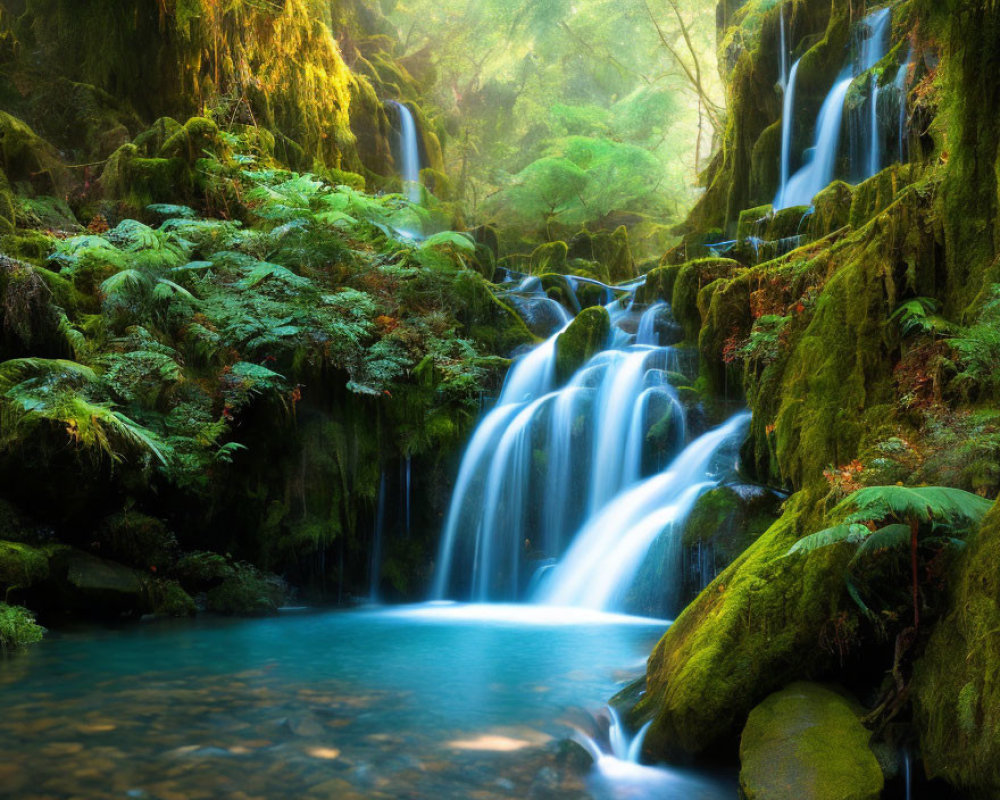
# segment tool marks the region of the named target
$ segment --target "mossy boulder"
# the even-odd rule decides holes
[[[143,573],[118,563],[69,547],[55,549],[50,559],[48,581],[33,590],[28,602],[34,607],[56,617],[104,617],[139,616],[153,610],[149,578]]]
[[[859,721],[859,705],[832,689],[812,683],[798,682],[770,696],[750,713],[740,743],[740,790],[745,800],[790,800],[795,797],[813,800],[879,800],[884,786],[883,773],[869,745],[870,733]]]
[[[163,158],[180,158],[190,163],[204,157],[206,150],[218,154],[224,147],[218,126],[211,120],[201,117],[193,117],[166,139],[158,155]]]
[[[6,112],[0,111],[0,168],[13,185],[46,193],[55,193],[66,183],[66,172],[54,147],[37,135],[27,123]]]
[[[653,758],[680,759],[732,747],[751,709],[769,694],[795,680],[816,677],[830,668],[832,656],[815,645],[823,628],[846,605],[843,572],[848,555],[833,547],[802,558],[785,558],[795,540],[822,527],[822,521],[808,513],[816,499],[801,494],[788,500],[783,516],[686,608],[659,642],[648,662],[645,695],[629,715],[633,724],[652,719],[644,750]]]
[[[660,301],[671,302],[676,281],[681,265],[668,264],[656,267],[647,273],[645,282],[636,291],[636,301],[645,304],[650,304]]]
[[[699,585],[686,587],[689,596],[693,596],[719,572],[724,569],[750,547],[780,516],[780,498],[768,489],[748,484],[734,484],[719,487],[704,494],[697,500],[684,525],[682,542],[687,551],[698,551],[702,557],[691,561],[711,568],[712,572],[697,575]]]
[[[722,278],[729,276],[742,266],[732,259],[707,258],[686,263],[680,266],[674,279],[671,303],[674,316],[684,329],[685,340],[692,343],[697,342],[702,324],[702,317],[699,308],[698,297],[701,290],[708,285]]]
[[[958,566],[949,614],[936,625],[924,656],[915,665],[913,687],[915,716],[926,771],[931,778],[942,778],[979,798],[1000,797],[1000,674],[997,669],[1000,658],[1000,583],[1000,506],[994,506]]]
[[[217,587],[209,591],[206,596],[207,609],[221,614],[241,616],[261,616],[275,613],[284,599],[284,588],[279,580],[262,574],[252,566],[245,564],[237,564],[230,575]]]
[[[153,589],[154,605],[154,613],[159,616],[179,618],[194,616],[197,612],[197,606],[193,598],[175,581],[159,581]]]
[[[46,630],[35,623],[34,615],[27,609],[0,602],[0,653],[4,653],[22,648],[41,640]]]
[[[0,541],[0,591],[8,593],[14,590],[29,588],[48,577],[49,569],[49,554],[43,549],[37,548],[18,542]]]
[[[567,260],[569,249],[567,243],[560,241],[542,244],[532,252],[530,261],[532,274],[547,273],[565,273],[567,269]]]
[[[606,345],[610,331],[610,317],[606,309],[598,306],[585,309],[579,314],[565,331],[556,339],[556,377],[559,382],[567,382],[576,371]]]
[[[100,178],[100,184],[106,199],[121,203],[137,217],[148,205],[157,202],[174,202],[186,200],[191,196],[193,181],[188,164],[181,158],[143,157],[133,143],[122,145],[109,159]]]
[[[814,197],[814,210],[808,220],[807,228],[809,237],[813,239],[820,239],[849,224],[854,191],[853,187],[842,181],[835,181]]]

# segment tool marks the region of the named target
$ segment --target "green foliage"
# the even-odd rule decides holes
[[[960,370],[954,382],[966,395],[993,397],[1000,397],[1000,285],[990,286],[990,297],[981,310],[977,322],[959,332],[948,341],[956,350],[959,358]]]
[[[25,647],[40,641],[45,633],[45,629],[35,623],[34,616],[27,609],[17,606],[12,606],[0,601],[0,652],[5,653]]]
[[[939,308],[938,302],[932,298],[918,297],[909,300],[903,303],[890,315],[889,320],[897,323],[901,334],[904,338],[918,334],[947,334],[951,329],[951,325],[948,321],[937,315]]]

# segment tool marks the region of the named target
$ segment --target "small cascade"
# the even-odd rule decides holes
[[[777,210],[799,205],[809,205],[813,197],[829,184],[834,178],[844,112],[844,102],[853,80],[852,74],[848,71],[839,76],[832,90],[823,103],[817,122],[815,143],[807,155],[805,164],[788,181],[781,189],[774,205]]]
[[[618,713],[612,706],[607,706],[607,752],[595,737],[577,729],[574,738],[591,756],[596,764],[610,758],[629,764],[639,764],[643,744],[652,721],[648,722],[632,737],[629,733]]]
[[[576,535],[569,550],[557,566],[547,575],[535,597],[535,601],[549,604],[608,610],[618,609],[650,546],[664,531],[679,532],[682,523],[701,494],[717,484],[713,477],[736,460],[736,452],[745,435],[749,420],[749,414],[739,414],[724,425],[702,436],[689,445],[664,472],[642,482],[615,498]],[[674,564],[674,575],[680,572],[681,546],[677,537],[673,537],[666,560]],[[674,590],[680,591],[680,581]]]
[[[793,203],[785,203],[785,196],[791,173],[791,155],[794,118],[794,106],[795,90],[800,59],[793,65],[784,94],[783,103],[782,129],[781,170],[781,181],[777,197],[774,202],[774,207],[777,211]]]
[[[554,332],[562,329],[572,318],[570,312],[560,303],[547,295],[539,278],[534,276],[524,276],[520,281],[515,283],[504,293],[504,297],[517,311],[533,334],[540,336],[549,336]],[[570,298],[579,305],[574,292],[571,289]]]
[[[384,471],[380,475],[376,514],[375,518],[370,573],[369,602],[378,603],[380,599],[379,587],[380,583],[384,533],[385,533],[386,499],[386,477]]]
[[[880,92],[878,76],[870,74],[870,90],[864,103],[852,111],[851,142],[851,175],[855,181],[860,182],[877,173],[882,167],[882,154],[883,127],[880,122],[879,104]],[[888,53],[891,19],[891,8],[884,8],[868,16],[856,30],[857,43],[855,47],[857,54],[855,76],[863,76],[874,68]]]
[[[417,128],[413,114],[406,105],[395,101],[389,101],[389,105],[396,109],[399,117],[400,127],[399,153],[400,157],[400,175],[403,182],[404,192],[411,203],[421,203],[420,173],[421,167]]]
[[[627,296],[606,305],[614,327],[606,350],[598,353],[563,386],[555,385],[555,345],[561,330],[513,364],[496,407],[483,419],[465,453],[441,542],[434,591],[435,599],[458,596],[485,602],[524,599],[537,571],[550,569],[587,522],[658,469],[661,453],[678,453],[686,439],[685,411],[668,379],[671,373],[684,373],[689,361],[677,348],[655,345],[658,319],[663,330],[671,330],[672,316],[666,303],[640,311]],[[657,447],[650,449],[649,437],[654,435]]]
[[[813,197],[831,183],[837,175],[845,113],[845,103],[852,84],[863,76],[869,81],[869,92],[864,102],[850,110],[849,174],[851,179],[860,182],[879,172],[884,166],[886,125],[882,123],[886,115],[881,111],[890,100],[895,102],[900,93],[892,92],[890,97],[878,87],[878,77],[870,71],[887,55],[889,48],[892,11],[888,6],[872,13],[859,24],[855,32],[854,54],[835,81],[821,108],[816,124],[813,145],[804,155],[801,167],[792,175],[794,136],[795,89],[799,62],[793,65],[784,96],[782,126],[781,181],[774,202],[775,210],[810,204]]]

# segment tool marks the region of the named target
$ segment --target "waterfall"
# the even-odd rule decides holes
[[[777,210],[793,204],[786,203],[784,199],[790,176],[791,152],[792,143],[795,89],[800,60],[797,60],[791,70],[783,100],[782,133],[781,168],[781,182],[777,196],[774,202],[774,208]]]
[[[560,331],[513,364],[495,408],[481,421],[464,455],[441,543],[435,578],[434,598],[460,595],[480,601],[521,599],[539,568],[550,568],[585,524],[657,468],[647,440],[655,428],[659,448],[676,453],[685,440],[685,413],[667,374],[683,371],[685,361],[675,348],[635,343],[639,336],[627,331],[641,329],[643,339],[655,337],[654,319],[667,317],[670,307],[662,303],[640,314],[626,298],[606,305],[615,326],[607,349],[597,354],[562,387],[555,384],[555,350]]]
[[[406,105],[395,101],[389,101],[389,105],[393,106],[398,112],[400,124],[399,152],[400,156],[400,175],[403,181],[404,193],[411,202],[417,203],[421,202],[420,173],[421,166],[420,161],[417,127],[412,113]]]
[[[850,60],[838,77],[823,103],[816,123],[813,147],[805,154],[803,166],[790,178],[792,157],[794,104],[798,62],[792,68],[783,103],[781,169],[781,181],[774,203],[775,210],[810,204],[814,196],[831,183],[835,177],[841,141],[845,101],[852,83],[875,67],[887,55],[891,20],[891,8],[884,8],[871,14],[861,22],[858,31],[857,58]],[[880,92],[876,75],[870,77],[871,90],[868,98],[859,111],[852,112],[850,160],[850,176],[859,181],[875,175],[883,166],[882,130],[879,113]]]
[[[848,71],[840,76],[824,102],[818,118],[815,143],[804,165],[782,188],[775,203],[775,210],[791,207],[810,204],[813,197],[833,180],[839,146],[845,99],[854,77]]]
[[[909,73],[909,68],[913,60],[913,49],[911,45],[905,62],[899,68],[894,84],[899,109],[898,126],[898,155],[900,162],[906,161],[907,156],[906,136],[907,132],[907,93]]]
[[[673,560],[679,561],[681,549],[677,534],[683,521],[701,494],[714,486],[713,474],[719,466],[718,459],[735,460],[735,452],[745,435],[750,415],[739,414],[724,425],[698,438],[681,453],[665,472],[648,479],[615,498],[576,535],[570,548],[559,564],[546,576],[535,597],[536,601],[554,605],[576,606],[605,610],[619,608],[623,597],[650,546],[665,529],[671,528]]]
[[[867,114],[862,108],[861,117],[864,124],[860,125],[863,148],[856,156],[858,163],[854,171],[858,173],[861,181],[880,172],[882,164],[882,139],[879,121],[878,105],[880,93],[878,76],[872,74],[870,82],[871,89],[867,103]],[[856,75],[861,75],[871,70],[884,58],[888,51],[891,16],[891,8],[885,8],[870,15],[863,22],[863,37],[859,50],[859,61]]]
[[[384,470],[380,476],[374,532],[370,572],[370,578],[369,601],[376,604],[379,600],[379,590],[385,520],[386,480]]]

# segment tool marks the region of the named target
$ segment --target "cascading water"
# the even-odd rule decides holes
[[[838,152],[845,100],[854,76],[846,71],[838,77],[833,89],[824,101],[817,122],[815,143],[807,157],[806,163],[788,181],[781,189],[774,205],[776,210],[794,206],[810,204],[813,197],[833,180]]]
[[[416,123],[412,113],[406,105],[395,101],[389,101],[389,105],[396,109],[399,118],[400,126],[399,152],[400,158],[400,174],[404,187],[404,192],[409,200],[414,203],[419,203],[421,199],[420,180],[420,171],[421,167]]]
[[[724,425],[698,438],[683,451],[665,472],[652,477],[621,494],[589,520],[557,567],[549,573],[535,597],[537,601],[548,604],[604,609],[619,607],[652,542],[666,529],[675,534],[700,495],[717,484],[713,477],[726,462],[735,462],[735,450],[743,440],[749,420],[749,414],[739,414]],[[679,571],[680,543],[674,535],[668,559],[673,565],[675,574]]]
[[[648,479],[661,465],[656,457],[679,452],[687,438],[685,412],[668,377],[686,369],[681,349],[659,345],[659,332],[676,329],[667,303],[639,309],[628,294],[606,305],[614,328],[607,349],[597,354],[563,386],[556,385],[556,344],[562,329],[513,365],[497,404],[478,427],[464,457],[442,539],[434,590],[436,599],[459,596],[482,602],[524,599],[607,610],[616,609],[650,546],[672,522],[683,518],[702,491],[712,485],[711,463],[744,429],[742,418],[692,443],[668,471]],[[595,590],[589,595],[570,589],[574,575]],[[608,568],[595,581],[592,553]],[[606,535],[594,546],[591,532],[598,523]]]
[[[791,168],[793,160],[795,95],[799,60],[792,68],[784,94],[782,128],[781,181],[774,203],[775,210],[810,204],[814,196],[828,186],[836,174],[846,102],[851,85],[861,76],[867,75],[888,53],[892,9],[887,7],[872,13],[860,23],[857,34],[856,57],[850,60],[838,77],[823,103],[816,123],[813,146],[805,154],[802,166],[792,175]],[[870,93],[865,102],[851,112],[850,176],[858,182],[879,172],[884,165],[883,128],[879,107],[887,102],[885,93],[880,92],[877,75],[870,74]]]
[[[385,523],[386,501],[386,477],[384,471],[380,475],[379,487],[375,520],[370,570],[370,578],[369,601],[376,604],[379,600],[379,587],[381,575],[381,568]]]

